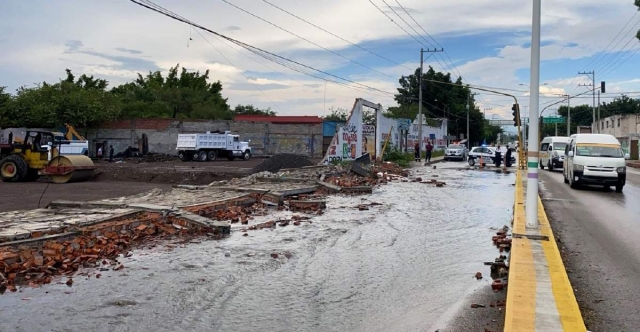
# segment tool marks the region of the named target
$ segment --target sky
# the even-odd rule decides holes
[[[231,106],[252,104],[261,109],[271,108],[280,115],[327,115],[331,108],[351,108],[357,97],[388,107],[396,105],[392,95],[397,91],[399,76],[412,74],[419,65],[420,49],[443,48],[445,52],[425,54],[425,66],[462,76],[465,83],[475,86],[497,87],[518,97],[522,108],[528,111],[532,2],[505,0],[459,0],[437,1],[398,0],[155,0],[154,3],[210,30],[317,70],[311,77],[274,63],[228,41],[125,0],[86,1],[78,0],[1,0],[0,6],[0,86],[7,86],[9,91],[43,82],[55,82],[65,76],[65,67],[77,74],[87,74],[106,79],[114,86],[133,80],[137,75],[159,70],[164,72],[178,63],[191,71],[210,71],[210,78],[222,81],[224,94]],[[604,79],[608,89],[601,99],[607,102],[624,92],[639,92],[630,96],[640,97],[640,42],[633,37],[640,28],[640,15],[632,0],[545,0],[542,7],[541,108],[562,100],[560,95],[586,92],[589,88],[578,85],[592,83],[591,78],[578,72],[595,71],[596,87]],[[482,92],[475,99],[488,118],[510,118],[512,98]],[[592,103],[591,93],[572,99],[572,105]],[[545,114],[553,115],[556,106],[550,106]]]

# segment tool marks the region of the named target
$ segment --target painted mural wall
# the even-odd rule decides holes
[[[325,163],[330,163],[353,160],[361,156],[365,153],[369,153],[372,158],[376,158],[376,127],[372,125],[365,125],[362,121],[362,104],[357,100],[349,117],[346,124],[340,126],[337,132],[334,136],[323,161]],[[446,149],[447,141],[444,139],[447,134],[447,119],[435,120],[441,126],[437,127],[430,126],[426,124],[426,120],[423,121],[422,139],[418,139],[419,129],[419,125],[417,120],[412,122],[408,119],[393,119],[382,116],[379,122],[381,133],[381,141],[377,142],[382,148],[388,136],[390,137],[387,149],[400,148],[400,134],[401,130],[408,130],[407,141],[408,151],[413,151],[416,142],[420,142],[423,149],[430,140],[436,150]]]

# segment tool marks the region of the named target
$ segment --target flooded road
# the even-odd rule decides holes
[[[328,197],[326,213],[298,226],[292,225],[271,230],[250,231],[245,238],[240,231],[223,240],[193,243],[168,250],[161,248],[139,250],[123,261],[125,269],[118,271],[104,271],[100,279],[74,278],[73,288],[60,284],[0,296],[0,331],[326,331],[431,331],[443,327],[462,305],[467,296],[480,287],[489,287],[490,277],[478,281],[472,276],[478,271],[489,274],[482,262],[492,260],[498,255],[490,240],[495,228],[508,224],[511,218],[514,195],[514,176],[486,172],[457,170],[463,163],[440,163],[437,170],[425,167],[415,169],[415,175],[427,180],[434,176],[448,184],[443,188],[417,183],[392,183],[375,190],[372,196]],[[383,203],[360,212],[357,205],[372,202]],[[291,212],[279,212],[267,217],[258,217],[257,221],[274,219]],[[280,254],[276,260],[270,256],[273,252]]]

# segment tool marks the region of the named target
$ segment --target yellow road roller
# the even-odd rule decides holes
[[[23,141],[10,142],[6,144],[0,144],[0,178],[5,182],[35,181],[41,176],[48,176],[55,183],[79,182],[89,179],[92,175],[96,167],[88,156],[80,155],[59,155],[59,150],[55,145],[54,134],[50,132],[38,131],[27,131]]]

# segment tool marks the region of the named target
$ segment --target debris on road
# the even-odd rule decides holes
[[[253,168],[253,172],[255,173],[267,171],[272,173],[276,173],[282,169],[289,168],[299,168],[307,166],[313,166],[314,164],[306,157],[302,155],[284,153],[286,154],[278,154],[271,157],[267,159],[262,163],[258,165]]]

